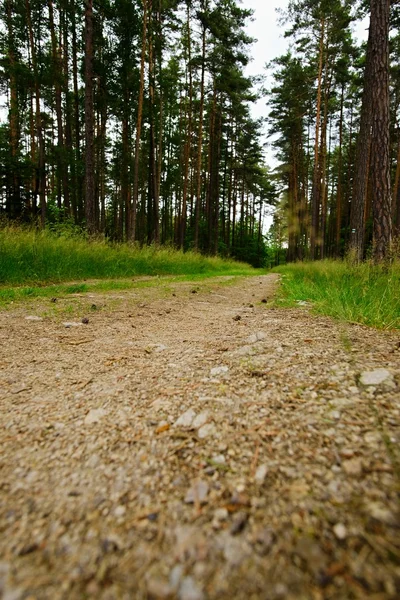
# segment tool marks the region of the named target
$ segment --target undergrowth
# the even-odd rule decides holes
[[[57,235],[51,232],[7,226],[0,228],[0,285],[5,286],[29,285],[33,291],[36,286],[72,281],[77,282],[88,279],[111,279],[126,278],[143,275],[248,275],[256,273],[249,265],[216,257],[209,257],[193,252],[181,252],[170,248],[150,247],[140,248],[136,246],[124,244],[111,244],[104,240],[90,241],[76,235]],[[29,286],[24,293],[29,296]]]
[[[396,261],[389,265],[376,265],[371,262],[356,265],[346,261],[325,260],[320,262],[298,263],[278,267],[273,270],[282,274],[282,284],[280,293],[277,301],[282,304],[294,305],[301,301],[311,302],[316,312],[351,322],[355,322],[384,329],[391,329],[400,328],[400,262]]]

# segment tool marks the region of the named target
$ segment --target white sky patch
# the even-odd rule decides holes
[[[249,35],[257,40],[253,46],[251,52],[252,59],[246,69],[247,76],[266,75],[266,64],[287,51],[289,44],[288,40],[284,38],[284,29],[279,26],[277,9],[286,9],[288,2],[287,0],[242,0],[242,8],[254,10],[253,20],[249,22],[247,29]],[[267,98],[263,98],[252,104],[251,111],[254,118],[266,117],[268,115],[267,102]],[[273,168],[277,163],[273,149],[267,145],[266,154],[266,159],[269,166]],[[265,141],[267,141],[267,127],[265,127]]]

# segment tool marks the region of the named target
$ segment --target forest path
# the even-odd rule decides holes
[[[189,284],[163,280],[155,287],[29,302],[0,313],[1,359],[0,398],[0,594],[5,600],[114,599],[244,600],[313,599],[394,599],[400,597],[399,477],[400,408],[400,357],[398,335],[311,315],[307,307],[283,310],[262,302],[273,295],[278,276],[269,275],[237,280],[218,278]],[[381,368],[381,384],[361,385],[360,374]],[[82,317],[90,318],[86,325],[65,327],[65,321],[80,322]]]

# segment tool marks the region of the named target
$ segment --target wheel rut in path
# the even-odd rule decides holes
[[[5,599],[177,599],[181,600],[234,599],[394,599],[400,597],[399,476],[400,356],[398,334],[349,325],[311,314],[308,308],[280,309],[272,301],[278,276],[268,275],[245,279],[218,278],[195,283],[163,281],[157,286],[101,295],[93,294],[27,302],[0,314],[0,420],[0,595]]]

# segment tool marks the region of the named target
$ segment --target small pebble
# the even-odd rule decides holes
[[[265,464],[261,464],[257,469],[255,475],[255,480],[258,484],[262,484],[265,480],[268,473],[268,466]]]
[[[115,510],[115,516],[117,517],[121,517],[125,515],[126,511],[126,507],[122,505],[119,505]]]
[[[337,523],[333,528],[334,533],[338,540],[344,540],[347,536],[347,532],[346,527],[341,523]]]
[[[210,370],[210,376],[212,377],[216,377],[221,375],[225,375],[229,372],[229,368],[226,366],[222,366],[215,367]]]

